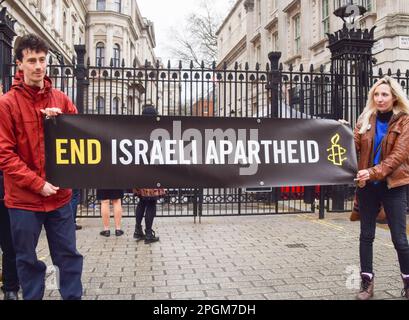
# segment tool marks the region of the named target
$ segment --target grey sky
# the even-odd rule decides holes
[[[173,58],[170,53],[168,47],[172,40],[171,27],[176,28],[184,23],[185,17],[195,10],[200,4],[201,0],[137,0],[140,11],[142,15],[154,23],[157,46],[155,50],[157,56],[166,61]],[[231,7],[235,0],[215,0],[214,2],[216,11],[224,18],[226,17]]]

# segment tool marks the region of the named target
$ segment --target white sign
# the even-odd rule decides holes
[[[384,42],[383,39],[382,39],[378,40],[378,41],[374,43],[374,45],[372,49],[372,53],[375,54],[376,54],[385,50]]]
[[[400,36],[399,39],[399,48],[402,49],[409,49],[409,37],[407,36]]]

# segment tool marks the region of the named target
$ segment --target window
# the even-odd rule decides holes
[[[326,33],[329,33],[330,29],[330,15],[329,4],[329,0],[322,0],[322,29],[323,33],[322,36],[325,36]]]
[[[121,60],[120,53],[120,48],[119,44],[115,44],[114,46],[113,53],[113,66],[116,67],[120,67],[120,58]]]
[[[72,29],[72,44],[75,44],[76,38],[75,30],[75,26],[73,26]]]
[[[105,65],[105,50],[104,43],[100,42],[96,44],[96,66],[100,67]]]
[[[256,6],[257,12],[257,27],[261,25],[261,0],[257,0]]]
[[[294,54],[298,55],[301,51],[301,22],[300,15],[298,15],[293,18],[294,34]]]
[[[97,0],[97,11],[105,11],[106,3],[106,1],[104,0]]]
[[[63,37],[64,41],[67,41],[67,16],[65,12],[63,14]]]
[[[365,6],[368,12],[370,12],[374,9],[373,6],[373,0],[366,0],[366,4]]]
[[[270,12],[276,11],[274,10],[277,9],[277,0],[270,0]]]
[[[278,33],[276,30],[272,35],[272,50],[275,51],[279,51],[278,44],[279,39],[278,38]]]
[[[114,0],[114,11],[119,12],[117,13],[121,13],[121,0]]]
[[[119,111],[120,101],[118,97],[116,97],[113,99],[112,108],[112,114],[118,114]]]
[[[105,112],[105,101],[103,97],[99,96],[96,99],[96,103],[97,113],[100,114],[104,114]]]
[[[256,63],[259,63],[260,65],[261,61],[261,44],[258,44],[256,47]]]

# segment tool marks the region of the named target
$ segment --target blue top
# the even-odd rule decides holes
[[[374,141],[374,157],[373,161],[374,165],[376,165],[380,164],[381,160],[381,156],[382,146],[381,148],[382,141],[387,133],[389,127],[389,123],[391,118],[393,114],[392,110],[391,112],[380,114],[382,113],[378,113],[376,124],[376,131]]]

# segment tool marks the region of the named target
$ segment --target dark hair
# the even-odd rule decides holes
[[[142,115],[149,115],[154,116],[158,115],[158,113],[154,106],[152,105],[144,105],[142,112]]]
[[[24,60],[23,59],[23,51],[27,49],[31,50],[37,52],[35,53],[43,52],[47,54],[49,50],[49,45],[42,39],[36,35],[34,34],[28,34],[24,36],[17,42],[17,43],[15,47],[15,58],[20,61]]]

